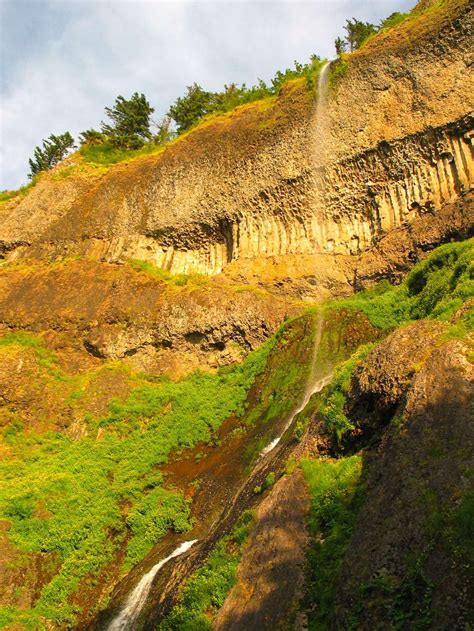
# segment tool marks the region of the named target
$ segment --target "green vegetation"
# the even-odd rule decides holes
[[[393,287],[386,283],[348,299],[326,305],[329,312],[344,306],[365,312],[374,326],[387,330],[416,319],[430,318],[448,321],[463,307],[455,322],[450,325],[441,339],[462,338],[473,329],[473,309],[465,303],[474,296],[474,271],[473,264],[474,240],[441,246],[416,266],[399,287]],[[344,628],[357,630],[361,626],[368,604],[373,602],[385,612],[386,619],[393,629],[415,628],[426,629],[432,625],[432,584],[424,572],[427,554],[438,546],[448,546],[462,568],[473,558],[474,495],[470,490],[444,504],[429,490],[423,506],[428,519],[425,545],[421,551],[408,560],[403,577],[387,576],[362,585],[354,600],[350,615],[344,621]],[[321,630],[332,628],[335,602],[335,586],[341,564],[364,494],[364,485],[361,479],[361,457],[357,455],[339,460],[302,460],[301,465],[308,483],[312,499],[311,524],[314,540],[310,556],[312,579],[308,596],[309,628]],[[350,359],[338,365],[331,383],[317,398],[315,408],[338,444],[354,427],[345,413],[346,397],[354,368],[367,354],[374,345],[366,345],[359,348]]]
[[[263,490],[265,490],[269,489],[275,484],[276,480],[276,476],[275,472],[271,471],[265,478],[263,485]]]
[[[0,202],[4,202],[15,197],[20,193],[22,189],[18,189],[20,190],[8,191],[10,190],[5,190],[0,192]],[[28,187],[23,187],[21,188],[25,189]]]
[[[433,624],[433,582],[426,574],[427,557],[435,550],[449,549],[448,553],[456,564],[460,576],[465,572],[470,572],[470,564],[474,559],[474,492],[470,490],[463,492],[460,498],[450,498],[447,502],[443,500],[431,490],[426,490],[420,496],[428,523],[424,538],[423,548],[416,553],[407,554],[405,558],[405,568],[402,576],[388,575],[376,578],[360,585],[358,592],[354,595],[353,608],[344,621],[346,629],[359,629],[364,619],[368,603],[373,604],[383,612],[387,621],[394,630],[411,629],[431,629]]]
[[[178,127],[178,133],[185,131],[194,125],[197,121],[213,111],[215,104],[215,96],[212,92],[205,91],[199,84],[195,83],[187,88],[187,92],[183,97],[179,97],[173,105],[169,107],[168,115],[174,120]]]
[[[394,12],[389,16],[381,21],[378,31],[381,32],[385,32],[397,26],[407,19],[411,15],[408,13]]]
[[[375,35],[378,33],[384,33],[397,26],[410,17],[411,13],[405,13],[395,12],[388,17],[382,20],[379,25],[375,25],[368,22],[364,22],[354,18],[347,20],[344,29],[346,32],[345,38],[337,37],[335,41],[335,46],[337,57],[340,58],[348,50],[352,52],[360,48]]]
[[[373,325],[381,329],[390,329],[409,321],[424,318],[434,318],[448,321],[466,300],[474,296],[474,239],[457,243],[451,243],[441,246],[435,250],[423,261],[417,264],[400,286],[392,286],[386,280],[372,289],[361,292],[348,299],[331,303],[328,308],[333,309],[345,306],[365,313]],[[472,310],[463,315],[464,321],[472,317]]]
[[[329,311],[339,309],[343,306],[365,313],[373,325],[382,330],[388,330],[417,319],[430,318],[448,321],[466,301],[474,296],[474,239],[462,242],[447,244],[438,248],[425,260],[418,263],[400,286],[393,286],[386,282],[381,283],[373,289],[363,291],[347,299],[330,303],[325,307]],[[366,345],[359,348],[350,359],[337,366],[331,385],[320,396],[317,411],[339,445],[345,434],[353,429],[353,425],[344,412],[346,397],[353,369],[368,353],[374,345]],[[474,318],[472,305],[462,315],[458,320],[447,329],[443,339],[463,338],[469,330],[473,330]]]
[[[181,133],[193,127],[201,120],[210,114],[223,113],[230,111],[241,105],[263,99],[271,96],[278,95],[283,85],[290,80],[302,77],[306,79],[309,88],[313,89],[315,85],[315,78],[324,62],[317,56],[313,55],[308,63],[302,64],[295,61],[295,68],[288,68],[284,71],[278,71],[268,85],[260,79],[258,84],[249,88],[244,84],[240,86],[234,83],[224,86],[223,92],[208,92],[196,83],[188,87],[185,95],[178,98],[174,104],[169,108],[168,115],[177,125],[178,133]]]
[[[136,271],[144,273],[151,277],[159,279],[171,285],[180,287],[189,285],[192,286],[201,286],[206,285],[209,281],[209,277],[203,274],[196,273],[180,274],[173,274],[156,266],[149,262],[141,260],[131,259],[128,264]]]
[[[80,439],[67,433],[30,431],[16,418],[1,430],[8,455],[0,464],[0,518],[10,522],[8,539],[21,555],[15,562],[27,566],[29,554],[42,553],[50,558],[56,572],[30,611],[0,610],[0,620],[25,620],[25,627],[38,628],[41,620],[65,626],[74,623],[77,610],[68,597],[79,590],[83,579],[95,581],[110,562],[118,563],[120,549],[127,550],[120,571],[127,572],[170,529],[181,532],[189,528],[189,504],[179,491],[166,487],[159,466],[184,449],[211,439],[223,421],[234,413],[249,424],[269,421],[289,414],[303,393],[313,360],[313,346],[318,312],[312,312],[284,326],[259,350],[250,354],[242,365],[227,367],[214,374],[196,372],[175,383],[165,378],[141,376],[125,399],[113,401],[105,415],[84,414]],[[450,318],[473,293],[472,241],[444,245],[415,267],[400,287],[385,285],[324,307],[325,313],[350,309],[364,312],[375,326],[386,330],[417,317]],[[303,461],[302,466],[313,496],[312,528],[323,533],[314,550],[313,568],[325,568],[313,579],[319,604],[314,619],[327,616],[332,603],[334,579],[350,533],[360,496],[360,459],[353,457],[338,461]],[[232,583],[237,561],[226,556],[235,552],[227,541],[218,548],[206,567],[211,574],[199,574],[183,601],[177,621],[188,611],[188,602],[200,603],[189,608],[189,630],[207,618],[209,611],[215,611]],[[336,369],[333,382],[314,403],[338,443],[352,427],[343,409],[351,372],[371,348],[364,345]],[[40,365],[57,380],[71,379],[60,371],[55,355],[36,337],[28,333],[13,333],[0,338],[0,348],[31,349]],[[460,548],[471,534],[472,498],[463,499],[449,527],[450,541]],[[318,366],[324,371],[326,353],[340,353],[335,342],[324,329],[319,347]],[[472,323],[472,311],[465,310],[450,334],[462,336]],[[68,391],[71,406],[80,397],[83,383],[78,381],[78,389]],[[159,273],[141,262],[136,268],[143,273]],[[276,477],[270,474],[264,486],[272,485]],[[278,346],[266,371],[269,353]],[[258,388],[251,388],[259,374]]]
[[[246,417],[247,424],[262,423],[270,423],[275,420],[287,417],[293,410],[305,390],[312,367],[312,363],[314,359],[313,346],[315,332],[314,317],[310,312],[306,317],[294,321],[289,321],[276,332],[274,338],[284,351],[273,356],[271,369],[265,372],[259,384],[259,390]],[[265,445],[256,445],[254,449],[259,450]],[[292,322],[292,326],[287,325]]]
[[[474,563],[474,490],[468,490],[462,496],[454,511],[452,522],[452,540],[454,545],[461,556],[464,556]]]
[[[157,144],[153,141],[144,145],[137,149],[123,149],[114,146],[104,138],[104,141],[99,143],[86,143],[82,145],[79,151],[80,154],[86,162],[99,165],[106,166],[133,159],[142,156],[158,153],[164,149],[164,145]]]
[[[158,625],[157,631],[203,631],[212,629],[212,622],[230,590],[236,581],[236,573],[243,547],[253,524],[253,514],[248,511],[243,513],[230,534],[219,541],[203,566],[186,581],[176,604],[171,612],[163,622]]]
[[[277,72],[268,85],[260,79],[256,86],[248,87],[244,84],[240,86],[234,83],[225,86],[221,92],[208,92],[196,83],[187,87],[185,95],[179,97],[170,107],[168,113],[157,126],[157,131],[155,135],[150,132],[147,114],[153,111],[144,96],[139,97],[147,102],[138,104],[135,109],[139,109],[141,113],[126,124],[122,124],[122,119],[128,119],[128,110],[131,103],[139,95],[135,95],[128,101],[118,96],[115,108],[105,108],[108,115],[116,109],[121,111],[116,113],[119,118],[116,133],[113,127],[102,124],[102,134],[93,129],[82,132],[80,153],[87,162],[95,164],[108,165],[161,151],[178,135],[186,132],[213,116],[225,114],[242,105],[276,96],[286,82],[296,78],[305,78],[309,89],[315,88],[317,74],[324,62],[314,54],[308,63],[304,64],[295,61],[295,67]],[[139,132],[132,132],[137,119],[141,120]],[[171,130],[171,121],[176,125],[177,133]]]
[[[154,110],[150,105],[144,94],[134,93],[130,99],[126,99],[121,95],[116,98],[115,103],[113,107],[106,107],[105,111],[112,123],[101,123],[102,133],[107,139],[113,147],[124,149],[137,149],[143,146],[146,142],[151,140],[152,136],[150,129],[150,117]],[[93,130],[89,130],[88,134],[90,143],[91,133]],[[98,140],[97,134],[94,140]]]
[[[329,72],[329,85],[332,90],[335,87],[339,80],[340,80],[346,75],[349,70],[349,65],[348,60],[341,56],[335,61],[330,65]]]
[[[0,475],[3,482],[0,492],[0,518],[10,521],[9,541],[22,553],[50,553],[60,566],[53,579],[45,586],[32,611],[18,613],[18,617],[30,616],[32,620],[46,619],[62,625],[73,624],[77,612],[67,597],[77,590],[83,577],[95,577],[115,558],[119,548],[125,544],[127,552],[121,571],[126,572],[145,555],[161,536],[171,529],[180,532],[189,528],[189,505],[178,491],[165,488],[163,476],[158,467],[167,461],[170,454],[210,439],[222,422],[232,414],[243,415],[247,393],[256,377],[265,367],[268,355],[276,340],[272,340],[248,357],[242,365],[228,368],[214,375],[196,372],[177,382],[154,378],[133,389],[126,400],[112,402],[108,415],[96,418],[90,415],[84,417],[85,435],[77,441],[66,434],[51,432],[39,434],[23,431],[21,425],[3,437],[9,446],[10,455],[0,463]],[[28,334],[13,334],[2,340],[3,345],[31,346],[45,362],[50,360],[41,344]],[[2,613],[7,617],[13,615],[11,609]]]
[[[334,376],[330,384],[322,394],[317,409],[328,430],[332,435],[336,442],[339,446],[344,435],[354,429],[354,426],[344,413],[347,393],[349,389],[352,373],[356,365],[363,360],[374,346],[374,344],[368,344],[360,347],[349,359],[338,366],[334,372]]]
[[[364,22],[354,18],[351,20],[347,20],[344,29],[346,32],[345,40],[351,53],[361,47],[364,42],[371,36],[377,32],[377,27],[369,22]]]
[[[316,460],[302,459],[301,466],[311,494],[310,527],[314,542],[309,555],[310,571],[310,579],[309,596],[311,600],[311,607],[309,611],[309,630],[329,629],[329,620],[334,610],[336,581],[343,557],[352,533],[357,515],[364,496],[364,487],[361,481],[362,461],[360,455],[339,460]]]
[[[37,146],[34,151],[34,159],[29,159],[30,171],[29,177],[32,178],[37,175],[42,171],[49,170],[63,159],[74,146],[74,140],[69,132],[57,136],[52,133],[48,139],[43,140],[43,148]]]
[[[196,83],[187,87],[185,95],[179,97],[170,107],[167,116],[158,124],[156,135],[150,134],[147,141],[138,143],[115,142],[107,128],[103,124],[103,134],[92,129],[81,133],[81,155],[88,163],[107,165],[162,151],[168,143],[176,138],[176,133],[171,130],[171,121],[175,123],[178,135],[187,132],[202,122],[216,115],[223,115],[234,110],[236,107],[274,97],[278,94],[285,83],[296,78],[305,78],[309,89],[313,89],[316,84],[316,77],[324,62],[314,54],[308,63],[304,64],[295,61],[295,67],[277,72],[269,84],[260,79],[256,86],[247,87],[244,83],[240,86],[234,83],[225,86],[221,92],[208,92]],[[126,132],[124,138],[130,135]]]
[[[0,348],[14,345],[33,349],[39,365],[46,369],[51,375],[59,379],[63,379],[63,374],[58,365],[56,355],[45,347],[41,339],[34,335],[23,331],[20,331],[7,334],[0,338]]]
[[[381,577],[361,585],[355,597],[355,603],[352,611],[345,620],[346,628],[352,630],[358,629],[364,618],[364,611],[367,603],[376,601],[378,605],[382,605],[385,612],[385,617],[391,629],[398,630],[408,629],[427,630],[432,628],[432,594],[433,584],[426,576],[423,570],[426,555],[420,554],[410,561],[407,571],[402,580],[392,576]]]

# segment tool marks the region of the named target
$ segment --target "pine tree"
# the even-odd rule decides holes
[[[168,116],[164,116],[159,122],[152,122],[156,128],[156,132],[153,137],[153,141],[157,144],[160,145],[170,141],[174,137],[175,133],[172,129],[172,119]]]
[[[29,177],[31,178],[38,174],[39,172],[50,169],[63,159],[66,156],[70,149],[74,148],[74,139],[68,131],[60,135],[51,134],[48,139],[43,140],[43,148],[37,146],[34,151],[34,159],[29,158],[30,172]]]
[[[127,100],[122,96],[118,96],[113,107],[106,107],[105,112],[112,122],[111,124],[102,122],[101,127],[102,133],[106,135],[114,146],[125,149],[136,149],[141,147],[152,138],[150,127],[150,117],[154,110],[150,105],[146,98],[143,94],[134,93],[131,98]]]
[[[184,97],[179,97],[173,105],[169,108],[168,115],[174,120],[178,127],[178,132],[182,132],[190,128],[204,116],[214,110],[215,94],[206,91],[199,85],[195,83],[187,88],[187,92]]]
[[[81,145],[86,145],[99,144],[103,143],[106,139],[104,135],[100,132],[92,128],[79,133],[79,140]]]
[[[338,37],[335,41],[335,47],[337,55],[339,58],[345,52],[347,48],[347,44],[345,40],[340,37]]]
[[[347,20],[344,28],[347,33],[346,38],[345,38],[349,46],[351,52],[359,48],[369,36],[377,32],[377,27],[371,23],[363,22],[354,18],[351,20]]]

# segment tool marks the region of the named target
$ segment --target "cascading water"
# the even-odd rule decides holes
[[[270,452],[278,445],[286,431],[289,429],[296,416],[305,408],[313,394],[319,392],[331,381],[332,375],[328,375],[318,381],[306,390],[303,400],[299,407],[293,412],[285,425],[281,434],[277,437],[263,449],[260,455],[262,457]]]
[[[319,73],[318,80],[318,87],[316,107],[315,138],[315,149],[313,153],[314,163],[315,166],[321,166],[325,163],[327,149],[326,145],[327,141],[327,131],[326,127],[327,121],[326,113],[328,80],[331,61],[327,61],[322,67]],[[290,416],[283,428],[282,432],[267,445],[260,453],[261,458],[268,454],[277,446],[297,415],[306,407],[312,395],[322,390],[331,381],[331,375],[326,376],[315,381],[314,378],[314,371],[316,364],[317,355],[321,338],[322,326],[322,316],[320,315],[318,320],[317,331],[314,347],[313,356],[312,369],[302,402],[298,407]]]
[[[239,491],[227,511],[227,517],[231,515],[240,497],[245,495],[247,488],[253,488],[255,475],[261,473],[268,459],[261,459],[274,450],[278,445],[298,414],[306,407],[312,395],[320,391],[330,382],[332,375],[328,375],[322,378],[315,379],[318,352],[320,344],[324,319],[320,311],[318,318],[312,360],[312,367],[302,401],[287,420],[278,436],[271,441],[261,452],[259,460],[247,481]],[[146,574],[142,578],[127,599],[121,611],[112,621],[108,627],[108,631],[134,631],[139,628],[138,622],[140,614],[145,603],[155,576],[166,563],[188,551],[198,540],[191,540],[183,543],[167,557],[158,563]],[[325,131],[326,123],[325,109],[326,104],[328,73],[331,62],[327,62],[320,71],[318,82],[318,96],[316,108],[316,123],[317,151],[319,162],[324,163],[326,150],[325,143],[326,135]]]
[[[315,139],[315,148],[313,154],[315,166],[323,166],[327,156],[327,143],[328,139],[327,128],[327,92],[330,66],[332,62],[329,61],[324,64],[319,73],[318,80],[318,88],[316,107],[316,120],[314,137]]]
[[[191,548],[198,540],[193,540],[184,542],[167,557],[154,566],[148,573],[144,575],[138,584],[129,596],[124,606],[116,618],[109,624],[108,631],[123,631],[128,630],[132,631],[136,628],[135,624],[148,595],[153,579],[161,568],[172,559],[177,557],[183,554]]]
[[[316,334],[313,349],[311,371],[307,383],[303,398],[300,404],[292,413],[286,422],[280,434],[269,443],[260,453],[260,457],[263,457],[272,451],[279,443],[286,432],[292,424],[295,418],[300,412],[304,410],[310,399],[314,394],[321,391],[331,380],[332,376],[331,374],[316,380],[314,373],[316,368],[318,352],[321,340],[324,318],[321,312],[318,315]]]

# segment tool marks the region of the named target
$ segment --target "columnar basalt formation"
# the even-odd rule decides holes
[[[356,255],[370,248],[384,234],[426,212],[435,214],[472,187],[474,173],[471,108],[467,95],[474,92],[470,55],[472,7],[463,0],[450,0],[446,15],[441,9],[423,33],[424,15],[420,19],[421,37],[403,31],[385,34],[349,59],[345,75],[329,78],[324,99],[324,126],[316,118],[322,115],[304,81],[289,83],[275,102],[252,104],[207,122],[160,153],[112,167],[106,172],[76,164],[79,158],[72,158],[69,177],[47,176],[24,198],[14,200],[1,207],[0,250],[7,259],[24,257],[55,258],[77,254],[113,262],[136,258],[146,260],[174,273],[194,271],[212,275],[220,272],[232,261],[258,257],[328,253]]]

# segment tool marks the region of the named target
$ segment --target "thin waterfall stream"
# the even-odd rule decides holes
[[[314,156],[316,166],[323,166],[326,160],[328,150],[327,117],[327,98],[329,74],[330,67],[332,62],[328,60],[322,67],[318,76],[318,82],[316,108],[316,114]]]
[[[273,439],[260,453],[260,458],[264,457],[274,449],[279,443],[292,424],[297,415],[304,410],[312,396],[323,389],[330,381],[332,376],[331,374],[319,379],[315,380],[315,373],[317,357],[322,335],[323,317],[319,312],[316,333],[313,349],[313,357],[310,374],[308,380],[304,393],[302,401],[289,417],[278,436]]]
[[[156,577],[166,564],[175,559],[189,557],[185,554],[196,544],[196,561],[187,563],[182,567],[188,567],[180,577],[180,581],[191,571],[195,563],[206,556],[216,541],[228,531],[239,515],[254,498],[254,488],[261,484],[268,472],[274,470],[278,463],[288,455],[288,440],[283,444],[282,439],[289,430],[298,414],[306,407],[312,395],[323,389],[330,381],[332,375],[327,375],[321,378],[318,372],[317,361],[324,323],[324,315],[319,311],[315,325],[315,333],[310,370],[307,380],[307,385],[303,393],[301,401],[280,427],[278,434],[260,454],[251,472],[240,487],[234,491],[231,501],[212,525],[206,535],[200,541],[196,539],[182,543],[170,554],[156,564],[141,578],[136,586],[130,593],[120,611],[107,627],[108,631],[133,631],[143,628],[140,619],[154,581]]]
[[[123,608],[116,618],[109,624],[108,631],[123,631],[129,629],[135,629],[134,624],[138,619],[141,611],[145,603],[154,578],[161,568],[172,559],[182,555],[190,549],[198,540],[191,540],[184,542],[179,546],[168,556],[152,567],[150,571],[144,575],[135,588],[130,594],[125,603]]]
[[[332,374],[321,377],[318,373],[317,361],[324,322],[324,315],[320,311],[317,316],[316,330],[313,348],[311,368],[301,402],[285,421],[278,434],[261,452],[250,474],[242,485],[236,490],[230,503],[212,525],[206,536],[199,543],[199,552],[196,556],[197,560],[211,549],[214,542],[228,530],[230,525],[237,517],[243,506],[251,500],[256,483],[286,455],[288,445],[280,445],[281,441],[292,425],[298,414],[303,411],[314,394],[321,391],[331,380]],[[157,563],[141,578],[136,586],[130,593],[120,611],[107,626],[107,631],[134,631],[141,628],[140,618],[154,581],[161,569],[172,560],[181,557],[187,557],[186,553],[199,541],[195,539],[180,544],[168,556]],[[318,97],[316,107],[316,134],[318,138],[318,156],[323,162],[325,153],[324,138],[326,97],[329,67],[331,62],[327,62],[321,69],[318,80]],[[192,571],[193,563],[189,563],[188,573]],[[179,581],[186,577],[182,576]]]

